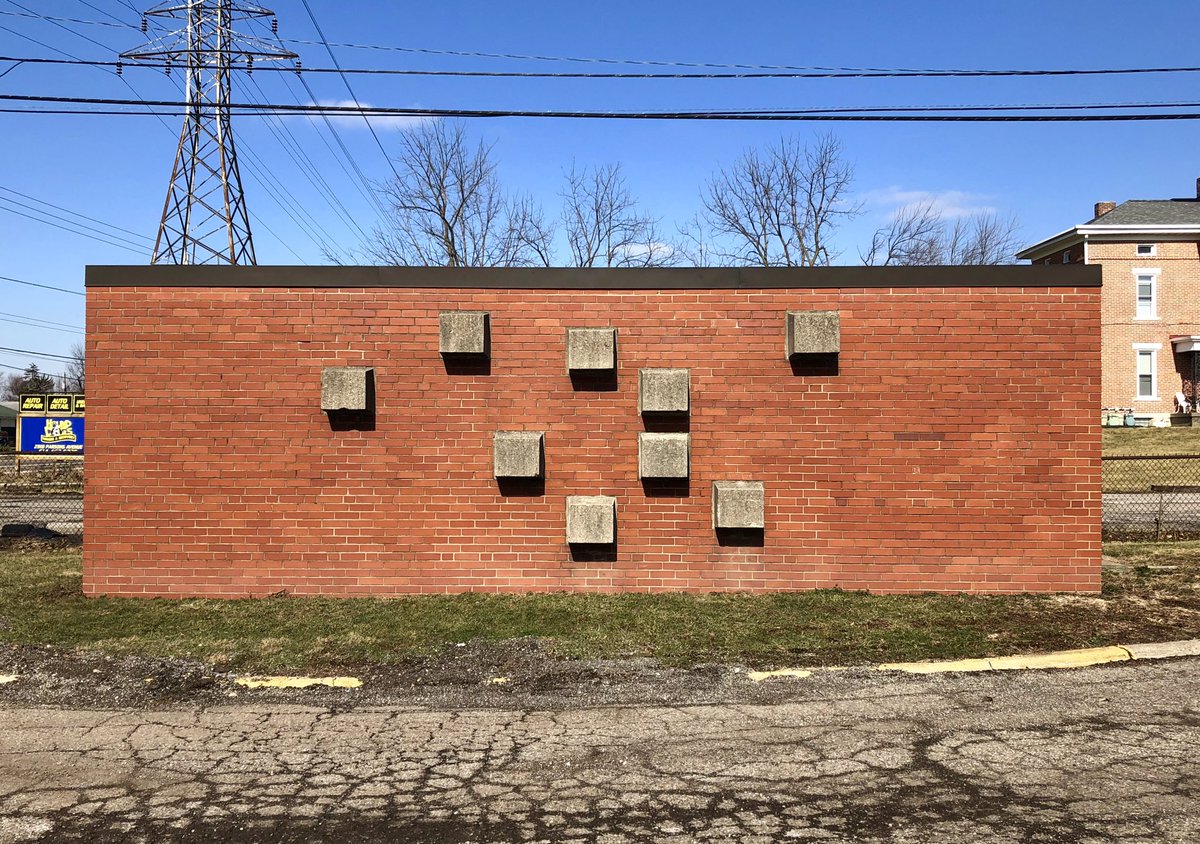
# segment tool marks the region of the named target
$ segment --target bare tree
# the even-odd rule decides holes
[[[701,267],[727,266],[733,264],[715,233],[702,214],[695,214],[688,220],[677,226],[677,237],[674,248],[681,262],[688,266]]]
[[[702,192],[702,221],[712,234],[707,250],[723,264],[770,266],[819,266],[829,264],[834,256],[830,239],[839,222],[857,216],[860,207],[848,201],[847,195],[853,176],[853,167],[844,160],[842,144],[834,137],[826,134],[809,146],[794,138],[784,138],[765,151],[748,150],[736,163],[713,176]]]
[[[1013,263],[1018,245],[1018,224],[1015,217],[1002,217],[993,212],[982,212],[955,219],[949,224],[931,199],[903,206],[894,216],[889,224],[875,232],[869,251],[861,256],[867,265],[902,266],[933,265],[987,265]]]
[[[608,164],[580,171],[573,167],[565,177],[566,183],[561,195],[563,199],[562,217],[572,266],[585,267],[646,267],[670,265],[675,262],[675,249],[662,241],[658,228],[659,220],[640,212],[630,192],[619,164]]]
[[[85,353],[84,344],[76,343],[71,346],[69,353],[70,359],[64,366],[64,372],[59,376],[60,387],[64,392],[85,393]]]
[[[491,147],[481,142],[472,145],[462,124],[436,120],[407,129],[402,135],[399,153],[394,160],[399,176],[382,187],[394,213],[384,228],[377,229],[367,254],[381,263],[421,266],[524,266],[543,263],[543,256],[549,254],[549,232],[538,209],[529,199],[510,198],[502,189],[491,154]]]

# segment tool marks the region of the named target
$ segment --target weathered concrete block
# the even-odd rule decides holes
[[[690,435],[686,433],[641,432],[639,436],[639,477],[644,479],[685,478],[689,477]]]
[[[522,431],[499,431],[494,433],[494,477],[499,478],[539,478],[543,476],[544,466],[544,432]]]
[[[327,367],[322,370],[321,382],[322,386],[321,407],[322,411],[366,411],[371,409],[370,403],[373,386],[374,368],[352,367]]]
[[[465,355],[484,356],[490,354],[490,314],[486,312],[464,311],[448,311],[440,313],[440,333],[439,352],[445,355]]]
[[[639,394],[638,405],[639,413],[688,413],[690,409],[690,370],[678,368],[642,368],[639,373]]]
[[[616,498],[608,496],[567,496],[566,529],[567,544],[613,544],[616,540]]]
[[[763,529],[765,525],[764,512],[764,486],[763,482],[745,481],[716,481],[713,485],[713,524],[715,529]]]
[[[810,311],[804,312],[788,311],[786,321],[786,353],[788,358],[802,354],[836,354],[840,352],[840,314],[835,311]]]
[[[593,371],[616,370],[616,328],[567,328],[567,371]]]

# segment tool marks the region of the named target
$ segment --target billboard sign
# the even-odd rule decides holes
[[[84,450],[85,428],[85,420],[79,417],[46,416],[48,417],[24,417],[20,419],[19,452],[26,454],[82,454]]]

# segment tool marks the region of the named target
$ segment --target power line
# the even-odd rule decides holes
[[[825,75],[832,74],[854,77],[867,75],[890,76],[984,76],[1073,75],[1175,72],[1181,71],[1196,72],[1199,68],[1080,69],[956,69],[841,67],[670,61],[573,57],[457,50],[345,43],[332,42],[330,46],[354,49],[474,58],[665,67],[720,68],[745,70],[795,71]],[[288,43],[317,45],[317,42],[300,39],[281,39]]]
[[[1122,74],[1200,72],[1200,68],[1183,67],[1077,69],[1035,69],[897,68],[810,66],[601,58],[489,52],[321,41],[290,38],[280,38],[285,43],[316,46],[440,56],[550,62],[640,66],[697,68],[722,68],[740,70],[792,71],[808,75],[797,78],[859,77],[1024,76]],[[121,23],[52,16],[28,12],[0,11],[0,15],[40,19],[48,21],[114,27],[128,25]],[[702,74],[672,74],[656,75],[634,74],[580,74],[584,77],[606,78],[753,78],[743,72],[713,77]],[[509,73],[421,71],[386,71],[366,69],[309,69],[304,72],[325,72],[360,73],[385,72],[436,75],[514,75]],[[133,4],[119,0],[123,6],[138,14]],[[564,74],[515,74],[519,75],[560,76]]]
[[[73,224],[60,218],[48,220],[30,213],[25,212],[0,204],[0,210],[37,222],[47,225],[111,246],[138,253],[143,252],[143,247],[135,247],[117,241],[106,236],[99,236],[69,227]],[[0,203],[13,201],[0,197]],[[46,216],[53,216],[39,210],[37,213]]]
[[[303,149],[288,126],[280,118],[276,117],[272,120],[266,121],[266,126],[306,178],[323,197],[337,215],[352,229],[358,231],[359,236],[365,239],[366,235],[352,215],[339,198],[320,170]],[[255,80],[250,81],[265,99],[265,93]]]
[[[48,21],[51,24],[91,43],[107,51],[114,52],[112,48],[90,37],[76,31],[57,21]],[[15,0],[7,0],[10,4],[27,12],[33,14],[33,10],[23,5]]]
[[[1144,68],[1032,69],[922,70],[910,69],[828,69],[686,73],[638,72],[573,72],[495,71],[389,68],[343,68],[335,60],[335,67],[298,67],[254,65],[253,72],[292,74],[338,74],[344,77],[348,75],[385,75],[430,77],[569,79],[732,80],[761,79],[957,78],[1075,76],[1200,73],[1200,66],[1148,67]],[[34,58],[4,58],[0,60],[22,61],[34,64],[76,64],[166,70],[168,63],[149,61],[125,62],[94,60],[69,60]],[[294,43],[294,39],[280,39],[281,42]],[[233,68],[247,71],[247,66]]]
[[[84,292],[32,282],[20,279],[4,276],[0,276],[0,280],[21,285],[44,289],[80,296],[85,296]]]
[[[0,191],[11,193],[36,203],[50,207],[63,212],[133,236],[150,242],[148,237],[139,233],[89,216],[37,198],[0,184]]]
[[[0,346],[0,351],[20,354],[43,358],[70,362],[76,359],[72,356],[67,356],[41,352],[37,352],[28,350],[5,347]]]
[[[79,335],[85,332],[81,330],[73,329],[56,328],[52,326],[42,325],[22,320],[0,317],[0,322],[15,324],[42,330],[49,330],[64,333],[69,333]]]
[[[0,10],[0,15],[33,19],[38,19],[50,22],[60,22],[113,27],[124,26],[124,24],[118,24],[106,21],[99,21],[47,15],[29,12],[19,12]]]
[[[834,109],[661,111],[576,111],[430,108],[368,106],[298,105],[265,103],[228,103],[225,108],[264,117],[278,114],[357,115],[400,117],[448,117],[481,118],[509,117],[538,118],[668,120],[705,120],[819,122],[1091,122],[1189,120],[1200,119],[1200,113],[1080,114],[970,114],[901,113],[903,108],[882,108],[886,113],[864,113],[868,108],[853,109],[854,113],[838,113]],[[65,104],[128,106],[144,105],[152,108],[185,109],[188,103],[180,101],[156,101],[13,94],[0,94],[0,101]],[[185,113],[177,111],[132,112],[120,111],[25,109],[0,109],[6,113],[73,114],[140,114],[173,115]],[[962,107],[919,107],[926,112],[965,111]],[[998,107],[1007,111],[1027,108],[1046,110],[1042,106]],[[1092,109],[1114,108],[1106,103],[1080,107]],[[1181,103],[1172,107],[1200,107],[1200,103]],[[993,110],[997,106],[968,107]]]
[[[101,229],[71,220],[64,219],[33,205],[6,197],[0,196],[0,202],[6,202],[37,214],[43,215],[83,230],[97,234],[112,241],[132,247],[139,248],[139,244],[120,235],[110,233]]]
[[[83,327],[75,325],[62,323],[22,314],[0,312],[0,315],[37,322],[44,323],[50,326],[57,326],[79,331],[84,331]]]
[[[0,368],[20,373],[24,373],[28,370],[28,366],[24,367],[20,367],[8,364],[0,364]],[[51,378],[60,379],[60,380],[66,377],[65,373],[60,373],[43,370],[39,367],[39,373]]]
[[[317,133],[347,176],[354,183],[354,178],[341,160],[344,158],[358,178],[356,185],[359,191],[380,215],[386,215],[386,210],[379,199],[373,186],[367,178],[329,117],[322,114],[322,120],[328,132],[333,138],[342,155],[340,159],[326,139]],[[318,99],[304,76],[297,76],[311,103],[317,103]],[[299,97],[295,94],[290,84],[286,84],[288,91],[297,104],[301,104]],[[283,49],[283,42],[276,33],[272,33],[272,37]]]
[[[309,0],[302,0],[303,5],[327,52],[355,105],[359,105],[359,100],[354,91],[345,72],[343,71],[337,58],[312,10]],[[400,175],[378,136],[374,127],[364,114],[363,119],[383,156],[396,179],[400,180]]]

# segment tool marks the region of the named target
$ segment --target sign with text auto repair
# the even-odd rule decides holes
[[[18,422],[18,452],[24,454],[80,454],[84,453],[85,429],[85,400],[83,395],[72,394],[20,395]]]

